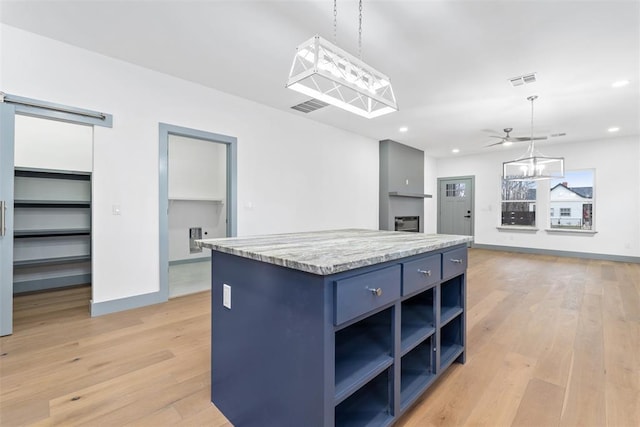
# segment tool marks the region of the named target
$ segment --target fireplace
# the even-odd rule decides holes
[[[420,228],[420,220],[419,216],[396,216],[395,219],[395,231],[419,232]]]

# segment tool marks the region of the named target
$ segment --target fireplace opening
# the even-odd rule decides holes
[[[395,231],[415,232],[419,232],[419,227],[420,229],[419,222],[420,224],[419,216],[403,216],[399,217],[395,217]]]

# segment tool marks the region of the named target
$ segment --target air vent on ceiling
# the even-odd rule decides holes
[[[293,109],[304,113],[308,113],[319,109],[328,106],[329,104],[314,98],[307,101],[291,107]]]
[[[520,76],[511,78],[509,80],[514,87],[532,83],[537,82],[536,73],[531,73],[524,75]]]

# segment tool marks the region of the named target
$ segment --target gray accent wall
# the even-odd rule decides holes
[[[429,196],[424,194],[424,152],[418,149],[388,139],[380,141],[379,219],[379,229],[384,230],[395,230],[395,216],[420,216],[420,232],[424,232],[424,198]]]

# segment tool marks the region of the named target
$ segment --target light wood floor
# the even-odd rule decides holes
[[[471,250],[468,280],[468,348],[466,365],[453,365],[424,397],[398,422],[396,426],[467,425],[506,426],[640,426],[640,264],[632,264]],[[202,293],[174,299],[168,303],[95,318],[88,316],[88,288],[16,297],[14,335],[0,339],[0,426],[30,425],[155,426],[167,425],[206,426],[226,426],[230,425],[209,401],[210,293]]]

